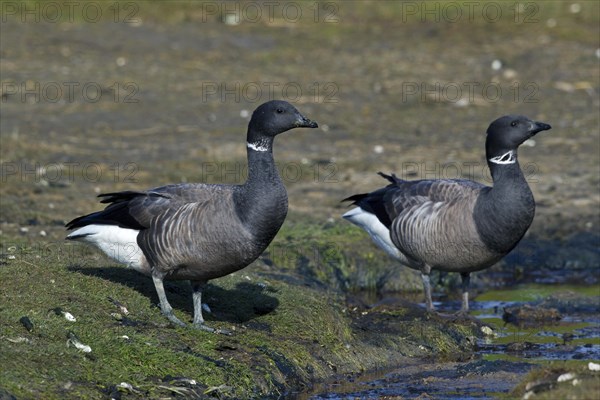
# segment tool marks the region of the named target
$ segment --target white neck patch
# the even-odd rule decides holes
[[[247,142],[247,147],[250,149],[255,150],[253,151],[265,152],[269,151],[269,145],[263,142],[262,144],[259,140],[259,142],[253,143]]]
[[[490,162],[501,165],[512,164],[516,163],[516,158],[514,153],[512,150],[500,156],[492,157],[494,158],[489,159]]]

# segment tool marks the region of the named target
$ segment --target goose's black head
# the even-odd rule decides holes
[[[515,151],[523,142],[537,134],[538,132],[551,129],[550,125],[540,122],[533,121],[526,117],[521,115],[508,115],[499,118],[492,122],[487,131],[486,148],[486,152],[488,160],[496,159],[498,164],[507,163],[513,159]]]
[[[285,101],[278,100],[274,100],[262,104],[254,111],[248,128],[249,140],[258,139],[268,137],[273,137],[288,130],[299,127],[316,128],[318,124],[302,115],[293,105]],[[252,138],[250,136],[251,132],[256,137]]]

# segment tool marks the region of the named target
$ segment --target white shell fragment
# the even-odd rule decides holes
[[[92,350],[90,346],[77,341],[74,341],[70,339],[67,343],[69,344],[70,343],[71,344],[78,349],[86,353],[90,353]]]
[[[69,331],[67,343],[68,348],[71,344],[72,345],[79,350],[84,352],[85,353],[89,353],[92,351],[91,347],[82,343],[77,337],[74,333],[70,332]]]
[[[5,339],[12,343],[30,343],[31,341],[27,338],[23,337],[11,338],[6,337],[8,338]]]
[[[108,300],[117,307],[122,314],[126,316],[130,313],[129,312],[128,310],[123,304],[116,300],[111,297],[108,297]]]
[[[558,382],[564,382],[569,381],[574,379],[576,375],[573,373],[565,373],[558,376],[557,381]]]
[[[70,313],[68,312],[64,312],[63,310],[63,313],[62,313],[66,320],[72,322],[76,322],[76,318]]]
[[[140,391],[136,390],[132,385],[126,382],[122,382],[119,384],[115,386],[118,388],[124,389],[137,394],[140,394]]]
[[[118,387],[130,390],[133,390],[133,386],[131,384],[124,382],[122,382],[117,385],[117,387]]]
[[[525,393],[522,399],[524,400],[528,400],[529,399],[536,394],[534,393],[536,392],[530,391],[529,391]]]
[[[481,327],[481,331],[484,335],[488,336],[492,336],[494,335],[494,331],[488,326],[483,326]]]

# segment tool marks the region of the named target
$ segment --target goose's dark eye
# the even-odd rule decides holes
[[[511,121],[511,126],[514,127],[518,125],[518,121],[513,121],[512,123]]]
[[[280,114],[284,112],[285,111],[281,108],[277,108],[276,111],[279,115]]]

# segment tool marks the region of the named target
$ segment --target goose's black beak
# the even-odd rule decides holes
[[[309,119],[298,113],[298,117],[296,121],[296,127],[317,128],[318,126],[317,122]]]
[[[539,132],[542,131],[551,129],[551,125],[544,123],[535,121],[534,123],[533,121],[530,130],[530,135],[533,136]]]

